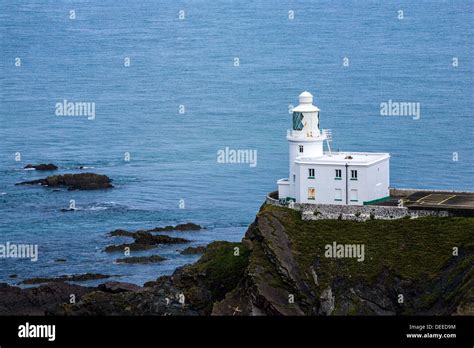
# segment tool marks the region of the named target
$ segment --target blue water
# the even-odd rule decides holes
[[[308,89],[321,110],[321,126],[333,130],[333,148],[358,151],[382,151],[391,153],[391,186],[400,187],[473,190],[474,167],[473,70],[473,1],[305,1],[253,2],[205,1],[173,2],[143,1],[0,1],[0,242],[39,244],[39,261],[0,259],[0,281],[17,282],[28,277],[93,272],[120,275],[119,279],[141,284],[195,260],[198,256],[182,256],[177,252],[188,245],[163,246],[154,251],[134,254],[160,254],[168,260],[154,265],[118,265],[113,262],[119,256],[101,252],[106,245],[120,241],[106,237],[106,233],[119,227],[132,230],[193,221],[207,228],[201,232],[169,233],[194,240],[191,245],[204,245],[213,240],[240,240],[268,192],[276,189],[276,180],[288,175],[286,132],[291,123],[287,105],[296,104],[298,94]],[[22,170],[27,163],[52,163],[61,166],[59,173],[79,172],[78,166],[92,167],[89,171],[105,174],[114,179],[115,188],[107,191],[55,191],[42,187],[14,186],[17,182],[44,177],[50,173]],[[55,116],[55,104],[64,100],[96,102],[96,118]],[[380,116],[380,103],[390,100],[421,103],[421,118]],[[216,163],[216,152],[228,146],[234,149],[257,149],[258,165]],[[78,212],[60,212],[74,198]],[[131,67],[124,67],[124,57],[131,57]],[[288,20],[288,10],[296,11],[294,20]],[[76,20],[69,19],[69,10],[76,10]],[[178,11],[185,10],[185,20],[178,20]],[[397,10],[404,10],[404,20],[397,19]],[[125,151],[131,154],[130,162],[123,161]],[[16,57],[21,57],[22,67],[15,67]],[[459,67],[452,67],[453,56],[458,58]],[[349,58],[349,67],[342,66],[344,56]],[[240,67],[233,66],[235,57],[240,58]],[[185,114],[179,114],[179,105],[185,105]],[[16,152],[21,153],[21,161],[15,161]],[[53,261],[65,257],[65,264]],[[178,207],[182,198],[186,209]],[[452,161],[454,151],[460,160]]]

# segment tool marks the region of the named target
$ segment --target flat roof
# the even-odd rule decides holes
[[[324,152],[323,156],[315,157],[306,157],[302,156],[296,158],[295,162],[303,164],[328,164],[332,165],[334,164],[343,165],[347,164],[352,165],[358,165],[365,166],[370,165],[390,157],[389,153],[356,152],[333,152],[330,156],[329,152]]]
[[[459,211],[465,216],[474,216],[474,192],[464,192],[419,190],[419,191],[414,190],[412,192],[395,196],[391,194],[390,198],[382,202],[377,202],[370,205],[391,206],[397,206],[399,199],[403,199],[405,203],[404,204],[408,209],[415,210],[423,209],[438,210]]]

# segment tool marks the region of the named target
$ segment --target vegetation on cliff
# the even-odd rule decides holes
[[[319,281],[321,286],[329,285],[330,280],[337,274],[353,279],[357,279],[372,282],[386,268],[392,270],[404,279],[411,280],[423,279],[430,280],[435,280],[449,263],[456,260],[453,254],[453,248],[458,248],[459,254],[456,259],[462,259],[461,263],[474,264],[474,219],[470,218],[450,217],[444,218],[430,217],[413,219],[385,220],[371,220],[363,223],[350,221],[330,220],[302,221],[299,212],[283,208],[266,205],[259,214],[273,214],[283,225],[292,243],[294,256],[302,268],[309,268],[315,260],[319,260],[321,272],[319,276]],[[335,241],[341,244],[365,244],[365,259],[362,263],[350,258],[333,259],[324,257],[325,246]]]

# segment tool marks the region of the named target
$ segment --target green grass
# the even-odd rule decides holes
[[[453,257],[453,247],[458,247],[460,253],[474,253],[474,218],[449,217],[445,218],[433,217],[427,217],[415,219],[385,220],[371,220],[364,222],[333,220],[301,221],[301,213],[286,208],[264,205],[258,214],[272,214],[283,224],[291,241],[294,255],[301,268],[306,271],[319,257],[321,273],[317,274],[322,287],[330,283],[331,278],[338,275],[348,277],[353,280],[358,280],[362,279],[371,282],[386,268],[393,271],[403,279],[412,280],[432,280],[439,276],[440,272]],[[355,259],[331,259],[324,256],[325,244],[331,244],[335,241],[339,244],[365,244],[365,262],[359,262]],[[462,263],[472,261],[470,256],[468,260]]]

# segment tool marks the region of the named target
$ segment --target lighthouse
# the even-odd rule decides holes
[[[277,180],[279,200],[292,201],[299,203],[363,205],[389,198],[389,161],[390,155],[386,153],[360,152],[338,152],[324,151],[324,144],[329,145],[328,132],[320,129],[320,109],[313,104],[313,97],[311,93],[305,91],[299,95],[299,105],[293,109],[291,128],[287,130],[287,139],[289,147],[289,177]]]

